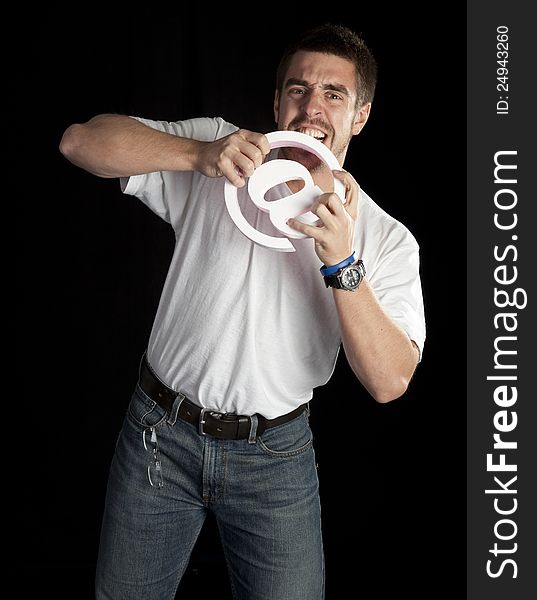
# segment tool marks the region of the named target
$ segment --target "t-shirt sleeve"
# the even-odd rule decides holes
[[[200,175],[194,172],[160,171],[120,179],[121,190],[126,194],[136,196],[155,213],[175,228],[179,225],[184,208]],[[219,118],[199,118],[176,122],[157,121],[136,117],[132,117],[144,124],[157,130],[182,137],[204,141],[213,141],[231,133],[238,128]]]
[[[426,334],[424,307],[420,274],[419,246],[411,232],[402,225],[393,228],[381,243],[383,247],[378,248],[381,258],[376,264],[373,272],[366,275],[381,305],[390,316],[407,334],[418,346],[421,360]]]

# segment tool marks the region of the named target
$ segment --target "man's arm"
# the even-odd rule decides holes
[[[342,332],[342,340],[348,362],[356,376],[378,402],[388,402],[401,396],[406,390],[419,360],[419,351],[404,331],[383,309],[368,282],[364,279],[355,293],[333,288],[334,297]],[[288,220],[289,225],[314,239],[316,253],[325,265],[335,265],[352,254],[357,211],[359,187],[350,173],[333,171],[346,185],[346,205],[342,204],[341,200],[334,194],[322,194],[310,210],[319,217],[321,226],[306,225],[295,219]]]
[[[363,279],[356,293],[333,288],[334,298],[341,326],[344,350],[348,361],[353,371],[369,392],[379,402],[388,402],[401,396],[406,390],[419,360],[419,352],[416,345],[411,341],[405,331],[392,320],[383,310],[367,280]]]
[[[245,130],[240,130],[213,142],[205,142],[177,136],[154,129],[129,116],[103,114],[95,117],[83,124],[73,124],[64,132],[60,145],[60,152],[74,164],[100,177],[126,177],[158,171],[198,171],[210,177],[224,176],[233,184],[241,188],[245,183],[244,176],[249,177],[257,167],[261,165],[270,148],[265,135]]]

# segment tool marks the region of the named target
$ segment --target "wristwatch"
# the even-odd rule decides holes
[[[332,287],[338,289],[342,289],[350,291],[355,291],[359,286],[366,273],[364,264],[362,260],[358,260],[350,265],[342,268],[334,274],[330,275],[324,277],[326,287]]]

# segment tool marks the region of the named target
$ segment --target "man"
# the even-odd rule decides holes
[[[323,192],[310,209],[319,219],[313,226],[291,218],[287,224],[308,237],[293,241],[296,253],[278,253],[254,244],[233,225],[224,205],[225,179],[237,187],[243,214],[258,230],[281,235],[247,197],[246,181],[263,162],[275,156],[263,134],[240,129],[218,118],[167,123],[116,115],[99,115],[83,125],[72,125],[62,137],[61,152],[73,163],[101,177],[120,177],[124,193],[135,195],[174,227],[175,249],[147,349],[111,466],[97,570],[97,598],[173,598],[208,509],[215,513],[236,599],[293,600],[323,598],[324,574],[318,483],[307,410],[313,389],[330,379],[341,342],[355,375],[378,402],[387,402],[403,395],[416,368],[425,337],[417,242],[406,228],[381,210],[360,188],[349,172],[331,171],[311,153],[295,148],[281,149],[283,157],[303,163]],[[376,62],[361,38],[343,27],[326,25],[306,33],[284,53],[278,71],[274,108],[277,129],[298,131],[317,138],[331,150],[343,165],[350,141],[368,121],[376,82]],[[301,187],[293,180],[269,190],[272,199],[284,198]],[[335,176],[345,184],[345,204],[332,192]]]

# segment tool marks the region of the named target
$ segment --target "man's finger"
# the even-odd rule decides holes
[[[335,201],[331,201],[329,198],[323,197],[329,195],[323,195],[317,199],[315,203],[312,206],[310,210],[320,218],[324,225],[329,226],[334,220],[337,213],[337,204],[341,206],[340,210],[343,210],[341,202],[338,197]]]
[[[286,222],[290,227],[318,241],[324,236],[323,229],[315,226],[308,225],[297,220],[298,219],[291,218]]]
[[[261,152],[264,158],[270,151],[270,145],[266,136],[263,134],[246,130],[240,130],[241,134],[244,139],[257,147]]]
[[[232,185],[239,188],[243,187],[245,184],[245,180],[244,175],[240,168],[233,163],[228,164],[220,171]]]
[[[316,203],[312,206],[315,207],[319,204],[326,206],[330,213],[334,216],[341,216],[344,212],[345,209],[340,197],[335,193],[325,193],[318,197]],[[314,212],[313,207],[311,212]]]
[[[351,174],[343,170],[333,170],[333,175],[343,182],[345,186],[346,201],[345,208],[349,214],[353,219],[357,219],[357,212],[359,192],[359,185]]]

